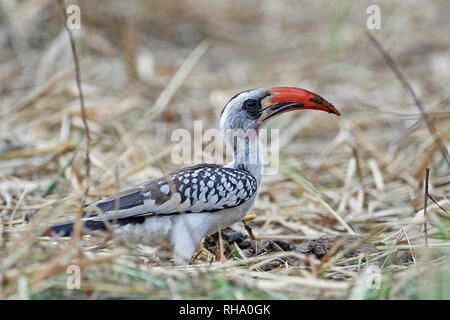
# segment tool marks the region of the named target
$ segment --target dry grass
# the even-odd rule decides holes
[[[257,217],[248,222],[258,240],[247,248],[221,237],[217,252],[206,244],[190,267],[174,267],[166,255],[155,256],[153,248],[115,243],[107,234],[70,239],[39,237],[49,224],[75,216],[86,188],[86,140],[70,44],[57,0],[34,1],[1,0],[0,11],[0,298],[141,298],[164,299],[190,298],[393,299],[450,299],[450,252],[450,170],[442,148],[449,148],[450,125],[449,98],[449,5],[446,1],[382,2],[382,29],[371,32],[395,61],[426,111],[424,115],[365,34],[366,9],[370,2],[336,2],[210,1],[106,1],[80,1],[82,29],[74,32],[80,66],[87,124],[90,132],[90,171],[88,200],[94,200],[177,168],[171,162],[171,132],[178,127],[193,130],[193,120],[201,120],[204,130],[217,127],[221,108],[232,95],[246,88],[292,85],[314,90],[333,102],[343,114],[338,118],[315,112],[291,113],[272,122],[270,128],[280,128],[280,169],[278,174],[264,177],[261,191],[252,212]],[[67,269],[72,264],[82,268],[82,290],[66,289]],[[381,270],[381,289],[368,289],[366,284],[374,265]],[[430,200],[424,216],[424,169],[430,168],[429,192],[438,204]],[[350,232],[363,235],[365,240],[342,241]],[[319,239],[332,239],[318,255]],[[210,162],[214,159],[196,157],[192,163]],[[232,227],[246,235],[243,224]]]

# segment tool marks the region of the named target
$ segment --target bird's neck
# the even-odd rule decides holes
[[[263,159],[262,145],[259,136],[254,137],[244,136],[236,136],[231,139],[227,139],[226,145],[228,150],[233,154],[233,161],[226,166],[231,167],[237,169],[244,170],[252,174],[256,179],[259,186],[259,182],[260,184],[263,169],[264,157]]]

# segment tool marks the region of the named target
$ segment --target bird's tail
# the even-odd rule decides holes
[[[66,237],[71,236],[72,232],[73,234],[74,222],[65,222],[67,223],[56,224],[51,226],[46,233],[46,235],[58,235],[64,237]],[[107,228],[104,222],[100,221],[98,221],[86,220],[85,222],[84,220],[82,231],[85,232],[99,230],[106,230]]]

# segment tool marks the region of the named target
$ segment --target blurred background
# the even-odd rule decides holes
[[[233,95],[245,89],[282,85],[302,87],[322,95],[342,112],[339,118],[316,112],[290,113],[271,122],[270,128],[280,128],[280,169],[278,174],[265,177],[254,211],[257,217],[251,222],[255,234],[262,239],[281,239],[300,242],[323,236],[346,234],[346,230],[329,212],[334,211],[359,233],[381,243],[378,254],[386,259],[388,247],[405,259],[396,262],[398,269],[385,272],[413,272],[424,243],[423,221],[411,227],[423,208],[423,181],[426,167],[431,168],[430,187],[434,198],[444,210],[449,208],[450,172],[444,149],[449,147],[450,5],[448,1],[234,1],[179,1],[67,1],[66,6],[74,4],[80,8],[80,29],[72,31],[76,45],[90,135],[90,174],[87,180],[85,165],[86,137],[75,78],[74,61],[61,5],[53,0],[0,0],[0,150],[1,276],[5,279],[2,298],[20,296],[18,281],[23,274],[29,286],[32,298],[46,298],[46,289],[61,286],[60,269],[40,270],[42,263],[52,261],[68,243],[38,239],[39,233],[28,233],[31,221],[37,221],[32,230],[44,230],[47,223],[66,220],[89,184],[88,200],[94,200],[177,168],[171,161],[171,133],[178,128],[193,130],[194,120],[202,121],[203,129],[217,128],[220,111]],[[417,274],[407,273],[397,285],[391,276],[385,284],[386,291],[351,291],[354,285],[330,287],[326,294],[300,283],[287,291],[283,286],[286,276],[305,277],[302,273],[291,274],[281,271],[277,280],[260,282],[262,286],[249,293],[241,288],[257,275],[244,273],[236,285],[229,277],[206,281],[210,289],[203,291],[177,273],[163,275],[183,282],[179,292],[166,283],[156,297],[165,298],[184,297],[187,291],[196,297],[211,298],[207,290],[216,292],[219,298],[257,297],[298,298],[346,298],[350,297],[367,298],[450,298],[449,274],[438,268],[448,261],[449,219],[445,212],[434,205],[429,211],[434,218],[427,231],[430,243],[439,249],[426,257],[436,263],[435,287],[425,288],[415,281]],[[427,112],[428,126],[416,104],[366,33],[371,33],[393,58]],[[373,13],[366,11],[371,4],[380,7],[381,29],[368,30],[367,21]],[[98,253],[81,242],[76,249],[67,251],[66,263],[84,248],[83,255]],[[342,277],[356,282],[361,273],[353,269]],[[119,277],[112,280],[120,289],[131,284]],[[142,261],[131,254],[133,263],[148,267],[148,260]],[[192,163],[210,162],[214,160],[197,156]],[[333,281],[333,276],[326,272],[322,279]]]

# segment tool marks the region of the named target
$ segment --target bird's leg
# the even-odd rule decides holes
[[[203,244],[200,244],[196,251],[194,255],[191,259],[193,261],[198,257],[202,257],[208,261],[212,254],[207,248],[205,248]]]
[[[246,230],[248,234],[252,240],[256,240],[255,236],[254,235],[251,227],[247,225],[246,221],[245,220],[244,218],[242,221]]]
[[[185,265],[189,264],[192,256],[200,244],[203,238],[205,237],[209,227],[202,223],[200,216],[193,214],[180,215],[177,220],[171,234],[171,240],[174,251],[174,263],[177,265]]]

